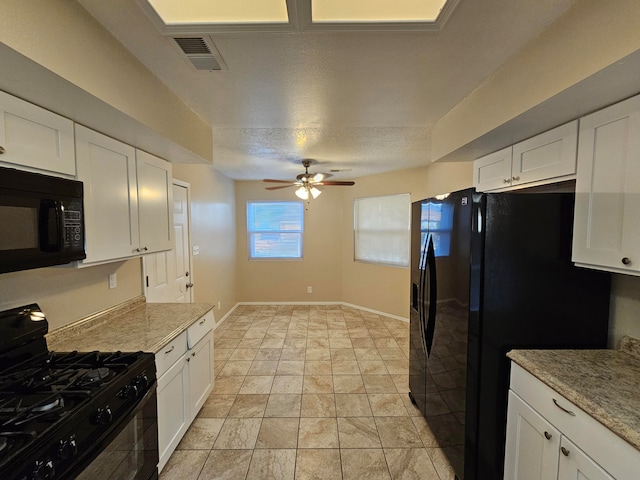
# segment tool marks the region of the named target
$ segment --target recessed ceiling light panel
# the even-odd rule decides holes
[[[158,15],[166,25],[187,24],[239,24],[262,23],[289,23],[286,0],[194,0],[147,0]]]
[[[396,0],[392,1],[386,0],[311,0],[312,18],[313,23],[362,22],[434,22],[448,0]]]

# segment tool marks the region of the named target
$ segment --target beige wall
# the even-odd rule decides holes
[[[0,10],[0,42],[26,57],[80,89],[142,124],[163,137],[170,139],[208,161],[212,160],[212,133],[210,127],[188,107],[111,35],[75,1],[65,0],[3,0]],[[25,91],[32,86],[34,79],[26,77],[15,88]],[[70,93],[56,85],[55,97]],[[2,73],[20,80],[20,72],[11,71]],[[19,96],[26,95],[21,91],[10,91]]]
[[[212,167],[204,165],[191,165],[173,164],[173,177],[190,183],[191,201],[191,222],[192,244],[199,247],[200,254],[193,257],[194,301],[214,304],[216,319],[220,320],[237,303],[236,284],[236,214],[234,181],[216,171]],[[221,308],[217,309],[217,302],[221,302]]]
[[[617,348],[621,337],[626,334],[640,340],[640,277],[613,274],[612,279],[612,294],[610,311],[609,340],[609,346],[613,348]]]
[[[0,310],[16,307],[31,303],[37,303],[47,316],[50,331],[138,296],[142,294],[141,262],[138,258],[125,261],[79,269],[67,267],[52,267],[2,274],[0,276]],[[108,276],[111,272],[117,274],[117,288],[108,289]]]
[[[434,125],[432,131],[432,160],[438,160],[509,121],[632,53],[640,48],[640,29],[637,22],[640,17],[640,3],[636,0],[579,0],[575,6],[504,65],[478,88]],[[547,129],[556,125],[546,125]]]
[[[263,182],[236,182],[238,260],[237,265],[238,301],[291,302],[342,301],[408,319],[409,268],[389,267],[353,261],[353,202],[354,198],[399,193],[410,193],[413,201],[437,194],[468,187],[472,181],[471,163],[456,162],[444,164],[434,164],[428,167],[393,172],[355,179],[356,185],[352,187],[326,187],[319,198],[311,201],[305,214],[304,259],[297,261],[248,260],[246,229],[246,202],[250,200],[296,200],[292,188],[266,192]],[[313,294],[307,294],[307,285],[313,288]]]
[[[409,317],[409,302],[410,272],[408,268],[391,267],[364,263],[354,261],[353,228],[353,199],[360,197],[405,193],[411,193],[411,202],[439,194],[466,188],[472,186],[472,164],[467,162],[455,162],[451,163],[432,164],[428,167],[394,172],[356,179],[356,185],[345,192],[344,199],[344,217],[342,229],[342,284],[342,301],[405,318]]]
[[[270,191],[266,191],[264,182],[244,182],[236,182],[237,228],[237,281],[238,297],[239,301],[262,302],[314,302],[341,301],[341,269],[342,255],[341,232],[343,221],[343,201],[344,187],[325,188],[321,196],[317,199],[310,202],[304,217],[304,228],[303,259],[279,261],[271,260],[249,260],[246,227],[246,201],[273,200],[299,200],[295,197],[293,188]],[[313,293],[306,293],[308,285],[312,287]]]

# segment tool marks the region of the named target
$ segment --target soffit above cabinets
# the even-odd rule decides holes
[[[164,35],[175,35],[197,33],[278,32],[323,31],[419,31],[440,30],[453,11],[459,0],[396,0],[392,2],[381,0],[242,0],[221,0],[214,2],[203,0],[184,0],[177,2],[170,0],[137,0],[139,4]]]

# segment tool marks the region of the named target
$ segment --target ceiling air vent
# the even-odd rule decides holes
[[[217,71],[226,69],[226,66],[214,44],[209,37],[174,37],[173,39],[185,57],[196,70],[203,71]]]

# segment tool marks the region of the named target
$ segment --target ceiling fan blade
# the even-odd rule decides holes
[[[267,179],[263,179],[263,182],[281,183],[286,183],[291,184],[292,182],[288,180],[283,180]]]
[[[287,185],[281,186],[265,187],[266,190],[275,190],[279,189],[288,188],[294,186],[296,186],[296,184],[291,184]]]
[[[350,186],[355,185],[355,182],[351,181],[321,181],[323,182],[319,182],[315,185],[336,186]]]

